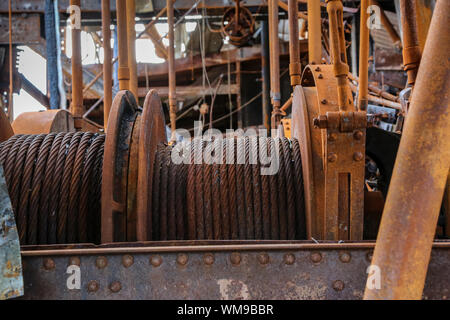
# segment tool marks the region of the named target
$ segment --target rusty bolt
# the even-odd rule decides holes
[[[345,286],[344,282],[340,280],[336,280],[333,284],[333,289],[337,291],[341,291],[343,290]]]
[[[108,262],[106,257],[101,256],[96,259],[96,265],[98,269],[103,269],[107,266]]]
[[[285,264],[290,265],[294,264],[295,260],[295,258],[294,254],[290,253],[286,253],[288,254],[285,254],[284,259]]]
[[[93,293],[98,291],[99,289],[99,283],[96,281],[94,280],[89,282],[87,288],[88,292]]]
[[[110,284],[109,289],[112,291],[110,292],[116,293],[120,291],[122,287],[120,282],[119,281],[115,281]]]
[[[326,99],[322,99],[321,101],[321,105],[322,104],[326,105],[328,102]]]
[[[182,266],[185,266],[187,264],[188,260],[188,255],[182,253],[177,256],[177,263]]]
[[[328,122],[326,115],[321,115],[318,117],[313,119],[313,125],[317,128],[323,129],[327,128]]]
[[[333,132],[332,132],[328,134],[328,140],[331,141],[336,141],[337,139],[337,133]]]
[[[230,259],[232,264],[235,265],[239,265],[241,261],[241,257],[240,253],[235,252],[231,254]]]
[[[264,265],[268,264],[270,260],[269,255],[265,253],[262,253],[258,255],[258,260],[260,264]]]
[[[150,261],[150,262],[154,267],[158,267],[162,264],[162,260],[161,256],[157,255],[153,255],[155,256],[151,256]]]
[[[206,253],[203,257],[204,263],[207,265],[211,265],[213,264],[215,259],[214,260],[214,255],[210,253]]]
[[[361,152],[355,152],[353,157],[355,161],[359,161],[363,160],[364,156]]]
[[[318,77],[318,79],[323,79],[323,75],[321,74],[319,74]]]
[[[337,160],[337,155],[334,153],[330,153],[328,156],[328,161],[332,163],[332,162],[336,162]]]
[[[311,252],[310,258],[313,263],[319,263],[322,259],[322,254],[319,252],[313,252],[312,254]]]
[[[364,134],[363,133],[362,131],[358,130],[354,133],[354,139],[356,140],[360,140],[362,139]]]
[[[127,268],[133,265],[134,261],[134,257],[130,255],[124,255],[122,258],[122,263],[125,268]]]
[[[315,70],[317,72],[321,71],[320,67],[316,67]]]
[[[366,255],[366,258],[368,262],[371,262],[373,257],[373,251],[369,251]]]
[[[72,265],[80,266],[81,264],[80,258],[78,257],[71,257],[69,260],[69,266]]]
[[[45,258],[43,262],[43,266],[45,270],[51,270],[55,269],[55,263],[53,259],[49,258]]]
[[[339,258],[341,262],[345,263],[349,263],[351,260],[351,254],[347,252],[344,252],[340,254]]]

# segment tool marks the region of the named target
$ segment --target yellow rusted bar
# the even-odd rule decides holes
[[[298,4],[297,0],[289,0],[288,3],[289,34],[289,45],[290,63],[289,67],[290,71],[291,85],[294,86],[299,85],[301,81],[301,74],[300,49],[299,37],[298,22]]]
[[[130,73],[130,90],[134,95],[137,101],[138,99],[138,80],[137,73],[136,50],[136,42],[135,19],[135,13],[136,11],[135,0],[126,0],[127,22],[127,30],[128,58],[128,62]]]
[[[173,4],[174,0],[167,0],[167,6],[168,28],[168,34],[169,42],[168,53],[169,57],[168,61],[169,73],[169,107],[170,113],[171,133],[172,131],[171,139],[172,143],[176,139],[175,135],[176,125],[176,75],[175,71],[174,40],[174,9]]]
[[[382,218],[372,262],[381,280],[379,290],[371,282],[373,275],[369,276],[368,283],[365,293],[365,299],[421,299],[429,261],[450,164],[450,111],[448,94],[450,89],[450,26],[447,21],[450,14],[450,1],[437,1],[430,28],[411,103],[397,157]]]
[[[272,115],[272,128],[277,128],[280,123],[281,119],[281,114],[280,110],[281,104],[280,79],[279,50],[278,23],[278,4],[276,0],[269,0],[269,32],[270,36],[269,40],[270,44],[270,48],[271,92],[271,100],[273,108]]]
[[[102,0],[102,23],[103,45],[104,53],[103,74],[104,96],[103,104],[104,106],[104,127],[107,131],[107,125],[110,111],[112,103],[112,66],[111,33],[110,26],[111,22],[110,1],[108,0]]]
[[[118,64],[119,62],[118,74],[119,86],[120,90],[130,90],[130,73],[128,61],[127,21],[126,4],[126,0],[116,0],[116,6],[118,41]]]
[[[308,16],[308,39],[309,61],[310,64],[320,64],[322,59],[321,30],[321,12],[320,1],[314,0],[308,0],[307,4]]]
[[[369,0],[361,0],[360,25],[360,51],[359,74],[359,85],[358,102],[358,106],[359,110],[366,110],[368,103],[368,70],[369,48],[369,29],[367,25],[367,22],[369,18],[367,11],[369,3]]]
[[[404,68],[408,76],[408,85],[413,86],[415,82],[421,58],[421,53],[418,35],[416,5],[416,0],[400,0],[400,6],[403,37],[403,56]]]
[[[82,71],[81,48],[81,31],[77,23],[76,19],[81,19],[81,17],[78,17],[74,14],[72,18],[76,20],[72,21],[71,27],[72,55],[71,59],[72,67],[72,96],[71,113],[76,117],[82,117],[84,112],[83,101],[83,76]],[[71,6],[76,6],[81,8],[80,0],[71,0],[70,3]]]

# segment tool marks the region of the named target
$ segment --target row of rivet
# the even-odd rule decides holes
[[[124,255],[122,258],[122,263],[125,268],[131,267],[134,263],[134,257],[130,255]],[[230,256],[231,265],[239,265],[242,259],[241,254],[237,252],[233,252]],[[108,264],[107,257],[101,256],[96,259],[96,267],[99,269],[104,269]],[[181,266],[187,265],[189,258],[187,254],[181,253],[177,255],[177,264]],[[159,267],[162,263],[162,257],[159,255],[152,255],[149,260],[150,264],[155,267]],[[49,258],[45,258],[43,264],[44,270],[51,270],[55,269],[55,263],[53,259]],[[203,254],[203,262],[207,265],[213,265],[215,260],[214,254],[210,253]],[[270,256],[266,253],[260,253],[257,258],[261,265],[267,265],[270,261]],[[312,252],[310,255],[310,260],[314,263],[320,263],[323,258],[322,254],[319,252]],[[295,264],[295,255],[291,253],[286,253],[283,260],[285,264],[290,265]],[[351,260],[351,254],[348,252],[341,252],[339,255],[339,260],[343,263],[349,263]],[[69,260],[69,265],[76,265],[80,266],[81,262],[79,257],[71,257]],[[369,251],[366,255],[366,259],[371,262],[373,253]]]

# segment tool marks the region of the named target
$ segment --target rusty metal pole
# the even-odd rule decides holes
[[[400,6],[403,35],[403,56],[404,68],[408,76],[408,86],[414,86],[421,58],[421,53],[418,33],[416,7],[416,0],[400,0]]]
[[[372,263],[379,268],[381,279],[381,286],[379,290],[366,288],[365,299],[421,299],[436,227],[450,165],[450,110],[448,94],[450,90],[450,26],[447,21],[450,14],[450,1],[437,1],[432,20],[410,107],[398,153],[380,226]]]
[[[111,37],[111,32],[110,28],[111,22],[110,0],[102,0],[102,23],[103,45],[104,53],[103,74],[104,96],[103,104],[104,106],[104,127],[106,132],[112,101],[112,60]]]
[[[308,0],[307,4],[308,20],[308,39],[309,61],[310,64],[320,64],[322,59],[321,30],[321,12],[320,1],[314,0]]]
[[[13,96],[14,91],[13,70],[14,70],[13,65],[13,54],[12,31],[12,2],[13,1],[9,0],[8,4],[8,8],[9,29],[8,28],[9,33],[8,38],[9,36],[9,84],[8,107],[8,118],[10,123],[12,122],[14,117]]]
[[[75,13],[72,18],[76,20],[71,22],[71,31],[72,53],[71,61],[72,65],[72,96],[71,113],[76,117],[82,117],[84,112],[83,103],[83,77],[82,70],[81,47],[81,30],[77,24],[77,19],[79,19],[81,25],[81,17],[77,17]],[[69,5],[79,7],[81,12],[81,0],[71,0]]]
[[[367,22],[369,18],[367,11],[370,0],[361,0],[360,15],[360,50],[359,73],[359,83],[358,102],[358,106],[359,110],[366,110],[368,103],[368,70],[369,48],[369,29],[367,25]]]
[[[168,33],[169,42],[168,53],[168,57],[169,79],[169,103],[170,117],[171,131],[172,135],[171,137],[171,141],[174,142],[176,138],[175,136],[176,124],[176,79],[175,64],[174,41],[174,9],[173,4],[174,0],[167,0]]]
[[[272,128],[277,128],[280,123],[281,119],[281,114],[280,110],[281,104],[280,81],[279,50],[278,25],[278,4],[276,0],[269,0],[269,20],[270,46],[271,52],[270,56],[271,78],[271,100],[273,108],[272,115]]]
[[[298,4],[297,0],[289,0],[288,3],[289,34],[289,44],[290,64],[289,68],[291,81],[291,85],[294,86],[299,85],[301,81],[301,74],[300,49],[299,37],[298,22]]]
[[[118,57],[119,63],[118,74],[119,86],[120,90],[130,90],[130,71],[128,63],[128,52],[127,29],[126,0],[116,0],[117,29],[118,49]]]
[[[135,19],[135,15],[136,11],[135,0],[126,0],[127,22],[127,26],[128,62],[130,73],[130,90],[134,95],[138,102],[138,78],[137,73],[136,50],[136,42]]]
[[[262,87],[263,95],[262,99],[263,115],[263,123],[265,128],[270,132],[271,125],[270,122],[271,114],[270,91],[270,57],[269,36],[268,21],[264,19],[261,23],[261,51],[262,81]]]
[[[0,142],[2,142],[7,140],[14,134],[10,123],[6,115],[3,110],[3,108],[0,108]]]

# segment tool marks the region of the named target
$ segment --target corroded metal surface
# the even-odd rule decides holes
[[[0,164],[0,300],[23,296],[23,286],[22,269],[19,239],[11,204],[3,172],[3,168]]]
[[[55,132],[75,132],[74,120],[72,115],[67,110],[45,110],[47,111],[35,112],[26,112],[22,113],[16,118],[12,124],[13,129],[15,134],[45,134]]]
[[[24,261],[25,299],[361,299],[364,291],[367,267],[369,266],[374,243],[351,243],[347,244],[327,243],[316,244],[303,242],[230,242],[226,245],[222,242],[193,243],[179,242],[164,242],[147,245],[122,245],[114,247],[68,249],[31,251],[26,250],[22,252]],[[436,243],[432,255],[426,287],[423,298],[428,299],[448,299],[450,283],[449,260],[449,243]],[[80,265],[81,285],[79,290],[68,290],[67,285],[67,267],[72,264]]]

